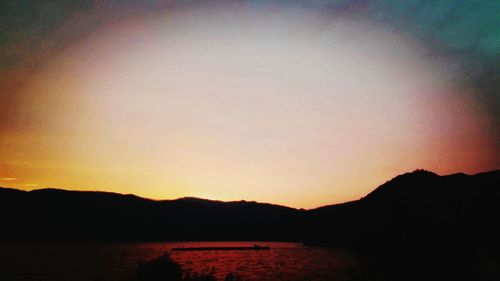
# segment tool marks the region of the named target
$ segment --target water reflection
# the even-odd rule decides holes
[[[199,274],[207,273],[212,271],[218,280],[224,280],[224,277],[231,273],[236,274],[244,280],[315,280],[319,281],[328,280],[345,280],[348,269],[352,267],[354,262],[352,257],[343,251],[321,248],[304,247],[299,243],[255,242],[191,242],[189,243],[174,243],[169,245],[170,249],[177,247],[253,247],[253,245],[263,245],[271,247],[270,251],[239,251],[235,250],[223,251],[197,251],[181,252],[175,251],[171,252],[171,256],[174,261],[180,264],[183,270]]]
[[[315,281],[338,280],[345,280],[350,268],[354,265],[354,260],[351,255],[343,251],[323,248],[305,247],[298,243],[260,242],[191,242],[159,243],[18,243],[0,244],[0,281],[67,280],[82,281],[95,280],[112,281],[125,279],[133,273],[138,264],[155,258],[169,252],[173,261],[179,264],[185,273],[200,274],[211,272],[219,280],[223,280],[229,273],[239,277],[243,281],[257,280],[261,281],[286,280],[294,281],[305,280]],[[256,244],[269,246],[271,250],[261,251],[196,251],[182,252],[170,251],[175,247],[241,247],[252,246]]]

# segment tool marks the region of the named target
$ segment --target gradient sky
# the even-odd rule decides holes
[[[360,198],[377,186],[398,174],[422,168],[442,174],[461,172],[473,173],[500,168],[499,149],[499,114],[500,6],[498,1],[13,1],[1,4],[0,52],[0,186],[30,189],[53,187],[80,190],[103,190],[161,199],[191,196],[222,200],[254,200],[308,208]]]

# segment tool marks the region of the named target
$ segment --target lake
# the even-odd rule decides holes
[[[184,272],[199,273],[213,272],[218,280],[223,280],[228,273],[233,273],[240,277],[242,281],[275,281],[279,280],[300,281],[306,280],[315,281],[345,280],[350,270],[355,264],[353,256],[347,252],[340,250],[316,247],[306,247],[299,243],[251,241],[253,242],[173,242],[151,243],[0,243],[0,281],[39,281],[48,280],[53,281],[72,280],[76,281],[119,280],[129,276],[139,263],[159,256],[166,252],[170,252],[171,258],[181,266]],[[235,250],[213,251],[171,251],[177,247],[251,247],[255,245],[269,246],[271,250],[249,250],[245,251]]]

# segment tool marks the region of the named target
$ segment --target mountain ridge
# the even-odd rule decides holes
[[[460,173],[456,173],[445,175],[439,175],[431,171],[423,169],[418,169],[413,171],[398,175],[377,187],[367,194],[359,199],[338,203],[328,204],[308,209],[296,208],[284,205],[267,202],[263,202],[251,200],[246,200],[242,199],[238,200],[228,200],[228,201],[190,196],[185,196],[173,199],[156,199],[145,197],[130,193],[123,193],[106,191],[92,190],[71,190],[60,188],[54,188],[50,187],[28,190],[24,190],[11,187],[0,187],[0,192],[24,192],[28,193],[51,192],[63,192],[85,194],[96,194],[110,196],[118,196],[133,197],[138,199],[156,202],[168,202],[183,201],[221,203],[253,203],[258,204],[278,206],[296,210],[314,210],[339,205],[352,203],[369,197],[378,192],[387,185],[404,178],[415,175],[420,176],[425,175],[437,177],[448,177],[467,176],[465,177],[495,174],[500,174],[500,170],[494,170],[472,174]]]
[[[492,223],[500,212],[500,170],[471,175],[459,174],[440,176],[428,171],[416,170],[393,178],[358,200],[306,210],[271,204],[240,200],[228,202],[187,197],[170,200],[156,200],[139,197],[132,194],[92,191],[72,191],[57,189],[42,189],[26,191],[0,187],[0,213],[4,214],[4,228],[0,235],[0,240],[103,241],[230,240],[265,240],[296,241],[312,244],[343,246],[359,245],[374,239],[387,242],[402,239],[429,241],[440,241],[434,237],[457,236],[450,240],[465,239],[482,239],[486,241],[494,241],[494,235],[499,234]]]

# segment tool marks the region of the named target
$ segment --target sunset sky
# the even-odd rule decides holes
[[[167,199],[190,196],[221,200],[252,200],[308,208],[358,199],[393,176],[421,168],[444,174],[460,172],[473,173],[500,168],[499,98],[500,84],[500,1],[486,1],[10,1],[0,5],[0,186],[29,190],[46,187],[131,193],[148,198]]]

